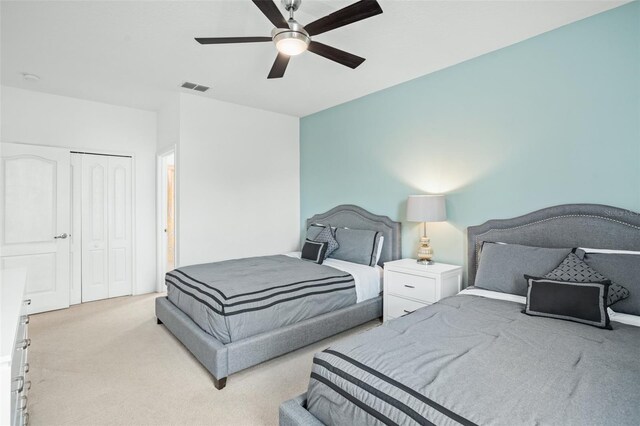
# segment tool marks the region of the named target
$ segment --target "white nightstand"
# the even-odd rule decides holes
[[[441,263],[435,263],[431,265],[418,264],[415,259],[402,259],[397,261],[387,262],[384,265],[383,321],[399,317],[436,302],[442,298],[457,294],[461,290],[462,268],[458,266]]]

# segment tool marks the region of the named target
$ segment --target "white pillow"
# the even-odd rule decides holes
[[[381,256],[383,244],[384,242],[384,236],[381,236],[379,240],[379,242],[377,250],[375,264],[377,265]]]

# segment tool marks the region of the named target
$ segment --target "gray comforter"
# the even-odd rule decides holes
[[[356,303],[355,281],[350,274],[330,267],[282,255],[233,260],[183,267],[166,274],[169,300],[192,319],[197,325],[223,343],[229,343],[349,306]]]
[[[308,394],[308,410],[325,424],[342,425],[386,424],[567,425],[640,425],[640,328],[613,322],[613,331],[560,320],[527,316],[521,313],[522,304],[473,296],[457,295],[344,341],[315,356]]]

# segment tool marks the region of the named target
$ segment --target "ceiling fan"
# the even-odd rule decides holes
[[[251,0],[275,26],[271,33],[271,37],[229,37],[207,38],[194,38],[201,44],[218,44],[264,42],[274,41],[278,52],[276,59],[268,75],[269,79],[283,77],[290,58],[307,50],[353,69],[357,68],[366,59],[316,41],[312,41],[311,37],[383,13],[382,9],[376,0],[361,0],[304,26],[298,23],[294,18],[294,13],[299,7],[302,0],[281,0],[284,7],[289,13],[289,20],[284,19],[273,0]]]

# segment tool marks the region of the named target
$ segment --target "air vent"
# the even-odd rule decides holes
[[[210,87],[189,82],[185,82],[180,86],[183,88],[194,90],[200,92],[204,92],[209,91]]]

